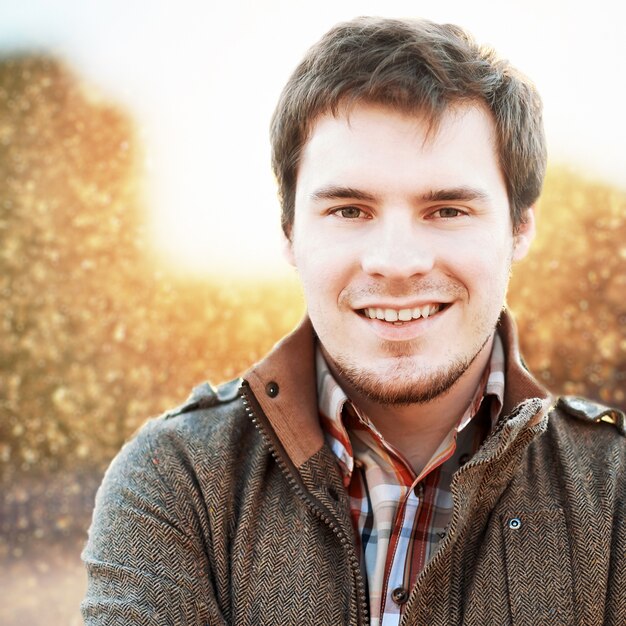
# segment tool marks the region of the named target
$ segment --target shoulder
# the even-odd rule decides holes
[[[617,424],[606,421],[614,410],[592,401],[578,398],[563,397],[555,402],[542,426],[527,448],[510,489],[510,502],[524,502],[529,509],[556,509],[563,510],[570,524],[576,527],[594,526],[609,536],[616,520],[624,520],[626,497],[626,437],[621,434]],[[615,416],[620,419],[620,411]]]
[[[228,494],[237,492],[252,474],[249,467],[260,461],[269,462],[270,454],[259,431],[247,414],[240,392],[241,380],[236,380],[216,388],[207,383],[195,387],[186,402],[175,408],[147,421],[125,444],[109,466],[100,489],[99,498],[100,505],[123,500],[130,494],[149,500],[153,505],[176,510],[190,503],[200,511],[208,500],[223,503],[230,499]]]
[[[622,489],[626,487],[626,419],[624,413],[618,409],[607,406],[595,401],[577,396],[562,396],[557,400],[549,417],[546,442],[568,467],[573,468],[579,473],[601,477],[601,480],[610,480],[622,483]]]
[[[556,408],[570,417],[588,424],[598,424],[602,422],[612,424],[621,436],[626,438],[626,415],[621,410],[604,405],[598,402],[581,397],[568,395],[569,396],[561,396],[557,401]]]
[[[569,432],[583,442],[593,445],[612,445],[618,448],[626,448],[626,416],[621,410],[604,405],[596,401],[578,396],[561,396],[556,401],[550,415],[549,427],[565,432]]]
[[[230,438],[232,431],[237,431],[251,421],[246,419],[245,405],[240,394],[243,379],[235,379],[216,387],[207,381],[193,388],[187,399],[181,404],[147,421],[137,433],[138,437],[145,436],[155,443],[172,438],[192,444],[198,441],[210,441]]]
[[[195,386],[186,400],[178,406],[149,421],[146,425],[156,437],[176,436],[191,442],[196,439],[206,440],[210,439],[228,437],[230,432],[250,423],[246,418],[245,406],[241,394],[242,379],[238,378],[216,387],[208,382]]]
[[[252,421],[247,415],[241,392],[242,379],[237,379],[216,387],[206,382],[194,388],[186,401],[175,408],[148,420],[126,443],[112,464],[122,466],[124,471],[135,465],[149,465],[154,472],[171,474],[170,470],[183,467],[194,471],[201,465],[206,468],[229,462],[243,450],[250,454],[262,447],[262,439]]]
[[[160,416],[163,419],[168,419],[200,410],[218,407],[230,403],[238,398],[243,379],[237,378],[223,384],[218,387],[214,387],[211,383],[205,382],[193,388],[187,399],[180,405],[172,409],[167,411]]]

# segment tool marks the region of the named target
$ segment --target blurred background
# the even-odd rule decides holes
[[[593,3],[514,1],[498,6],[490,2],[322,1],[315,3],[235,0],[226,6],[182,0],[175,4],[134,0],[95,2],[69,0],[14,2],[0,0],[0,624],[81,624],[78,606],[86,585],[79,554],[86,537],[95,491],[113,454],[146,419],[182,401],[192,386],[206,378],[218,383],[242,372],[296,324],[304,309],[296,278],[281,257],[279,210],[269,163],[268,122],[281,87],[305,50],[336,21],[364,14],[424,17],[463,25],[533,78],[543,95],[550,154],[549,174],[539,208],[539,235],[532,255],[515,270],[509,300],[520,325],[523,352],[530,368],[554,392],[583,394],[626,409],[626,176],[623,62],[626,50],[616,6],[608,0]]]

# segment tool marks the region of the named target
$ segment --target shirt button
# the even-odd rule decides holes
[[[266,392],[269,397],[273,398],[277,396],[279,392],[279,388],[278,384],[274,381],[272,381],[267,384],[265,388]]]
[[[408,599],[408,591],[402,587],[398,587],[392,591],[392,598],[395,603],[400,605],[406,603]]]
[[[466,453],[465,453],[461,455],[459,459],[459,465],[462,466],[464,465],[470,460],[471,456],[470,454]]]

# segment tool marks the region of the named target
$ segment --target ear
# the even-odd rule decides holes
[[[532,206],[524,210],[524,222],[519,224],[514,233],[513,261],[521,261],[527,254],[530,248],[536,234],[535,207]]]

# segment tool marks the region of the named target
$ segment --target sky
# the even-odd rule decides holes
[[[175,3],[145,0],[0,0],[0,54],[24,49],[50,52],[65,60],[78,75],[127,112],[137,123],[145,157],[145,188],[152,240],[160,259],[186,272],[255,275],[285,268],[279,224],[279,208],[269,162],[268,123],[281,88],[306,49],[337,21],[368,14],[396,17],[420,17],[463,25],[481,42],[491,45],[536,82],[544,101],[550,163],[567,163],[593,178],[603,179],[626,189],[626,124],[623,117],[626,87],[623,77],[626,41],[621,32],[621,11],[617,1],[512,0],[495,4],[492,0],[411,0],[319,0],[315,3],[298,0],[233,0],[227,4],[182,0]]]

